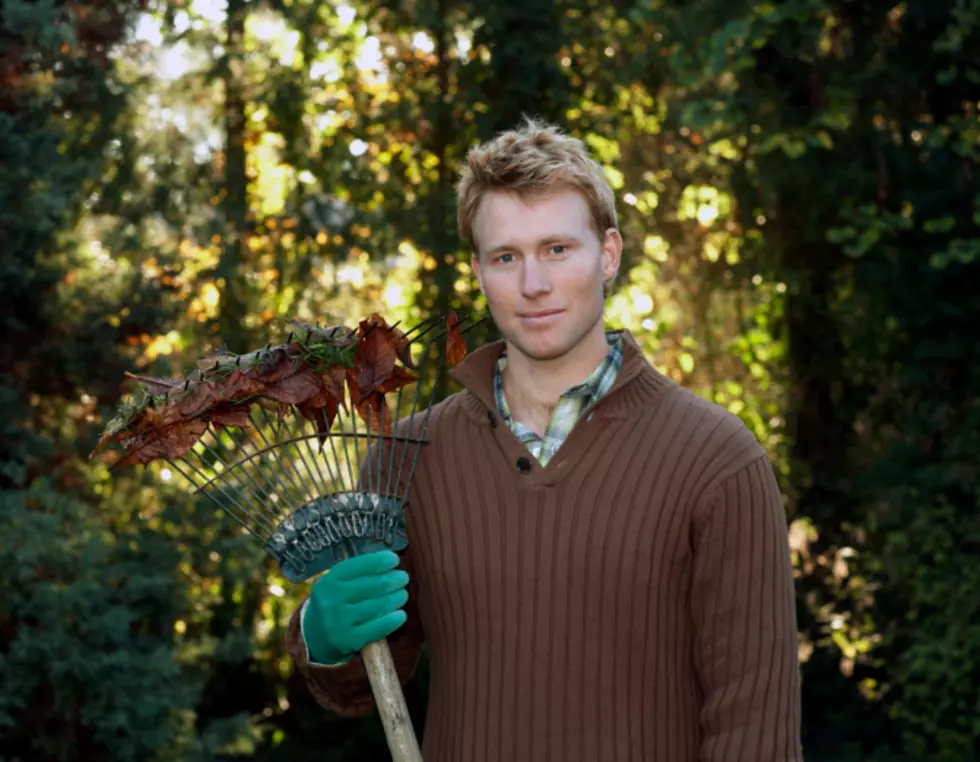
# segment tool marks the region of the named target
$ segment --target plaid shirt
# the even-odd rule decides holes
[[[621,366],[623,355],[621,334],[607,332],[606,337],[609,344],[609,351],[605,358],[583,383],[569,388],[559,397],[543,437],[538,435],[528,427],[512,418],[503,388],[502,373],[507,364],[506,348],[498,360],[494,376],[494,391],[498,410],[509,427],[542,465],[546,465],[567,437],[585,410],[610,390]]]

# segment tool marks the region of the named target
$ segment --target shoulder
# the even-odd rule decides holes
[[[667,391],[663,406],[657,415],[659,422],[651,427],[669,436],[681,450],[680,457],[688,462],[691,471],[704,491],[709,491],[728,478],[767,455],[755,435],[738,416],[722,406],[681,386],[675,385]]]
[[[414,416],[407,416],[400,419],[396,425],[399,431],[419,438],[423,437],[427,440],[431,440],[441,428],[451,427],[460,421],[469,411],[464,410],[466,391],[459,391],[449,395],[429,408],[416,412]]]

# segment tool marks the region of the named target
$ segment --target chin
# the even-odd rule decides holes
[[[522,332],[515,331],[505,337],[513,346],[529,359],[539,362],[544,362],[557,359],[566,355],[581,341],[581,336],[577,341],[574,337],[538,335],[530,336]]]

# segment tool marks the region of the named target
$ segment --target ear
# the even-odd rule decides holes
[[[474,274],[477,278],[480,290],[483,295],[486,296],[486,294],[483,283],[482,274],[480,267],[479,255],[478,252],[471,252],[471,267]]]
[[[603,280],[607,281],[615,277],[618,272],[620,265],[623,246],[623,241],[621,235],[617,229],[613,228],[608,228],[604,234],[601,253],[603,274]]]

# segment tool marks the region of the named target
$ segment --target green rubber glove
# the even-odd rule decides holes
[[[405,571],[398,569],[399,557],[392,551],[381,551],[353,557],[338,563],[313,583],[309,603],[303,617],[302,629],[311,661],[322,664],[339,664],[347,661],[369,643],[385,638],[405,623],[407,616],[403,609],[408,599],[407,585],[410,578]]]

